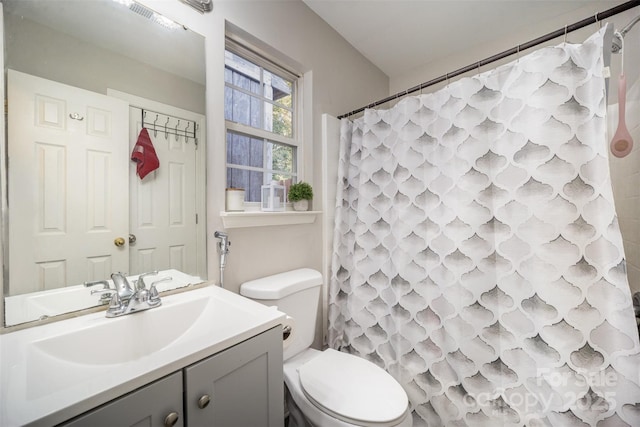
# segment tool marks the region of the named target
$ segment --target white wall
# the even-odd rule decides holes
[[[635,143],[632,153],[621,160],[610,155],[610,163],[615,202],[624,243],[630,287],[633,292],[640,291],[640,53],[640,22],[626,36],[625,72],[628,88],[626,121]],[[611,2],[607,1],[595,4],[573,13],[560,16],[552,20],[539,23],[535,28],[525,28],[518,34],[453,55],[444,60],[422,66],[390,79],[390,95],[444,74],[531,40],[588,17],[621,3],[622,1]],[[608,111],[609,138],[614,134],[618,121],[618,77],[620,73],[621,55],[617,54],[611,57],[611,77],[609,86]],[[605,20],[619,30],[640,14],[640,8],[637,7]],[[567,35],[568,42],[580,42],[598,29],[599,25],[595,24]],[[514,60],[514,56],[480,69],[483,71]],[[564,41],[562,37],[544,45],[555,45]],[[424,91],[434,91],[443,86],[439,84]],[[524,55],[535,49],[521,53]]]
[[[597,13],[625,2],[623,0],[595,2],[588,6],[566,14],[560,15],[548,21],[538,22],[535,26],[522,28],[518,33],[511,34],[509,37],[496,40],[490,43],[475,45],[473,40],[469,40],[469,48],[465,50],[451,53],[449,57],[408,70],[404,74],[390,77],[390,94],[394,94],[427,81],[481,60],[562,28],[566,25],[576,22],[588,17],[592,17]],[[567,41],[581,41],[598,29],[598,25],[594,24],[581,30],[568,34]],[[480,68],[481,72],[485,71],[516,59],[515,55],[494,63]],[[563,36],[544,44],[522,52],[523,56],[542,46],[556,45],[563,41]],[[620,15],[607,20],[607,22],[615,22],[618,29],[620,21],[624,21],[623,25],[630,21]],[[423,91],[433,91],[445,85],[443,84],[426,89]],[[627,11],[624,16],[633,15],[634,11]],[[472,70],[467,75],[474,75],[478,71]],[[446,43],[446,33],[440,42]],[[640,12],[636,10],[636,15]]]

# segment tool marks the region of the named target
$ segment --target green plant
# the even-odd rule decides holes
[[[291,185],[289,189],[288,196],[288,201],[295,202],[301,200],[313,200],[313,191],[311,185],[305,182],[300,182]]]

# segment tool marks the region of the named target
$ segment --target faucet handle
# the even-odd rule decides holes
[[[109,283],[105,280],[99,280],[95,281],[90,281],[84,282],[84,286],[86,287],[90,287],[102,284],[103,286],[103,290],[111,289]],[[96,292],[97,291],[91,291],[92,294]]]
[[[159,293],[157,289],[156,284],[173,280],[172,276],[167,276],[155,281],[151,283],[151,286],[149,292],[149,298],[155,300],[159,301],[160,300]]]
[[[123,313],[126,308],[122,301],[122,300],[116,291],[112,296],[106,313],[106,317],[115,317]]]
[[[146,284],[143,279],[147,276],[152,275],[156,275],[158,274],[158,270],[154,270],[149,272],[143,273],[139,275],[137,280],[136,287],[138,289],[146,289]]]
[[[161,299],[158,291],[155,284],[158,282],[153,282],[148,293],[148,297],[147,304],[152,307],[153,307],[157,306],[161,304]]]

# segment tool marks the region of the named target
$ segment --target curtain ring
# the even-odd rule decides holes
[[[450,86],[449,85],[449,79],[448,74],[447,72],[445,76],[446,80],[446,87]]]
[[[595,13],[594,17],[596,25],[597,24],[598,24],[598,28],[600,29],[602,28],[602,24],[601,21],[598,20],[598,13]]]
[[[567,29],[568,25],[565,25],[564,38],[564,44],[568,43],[567,42]]]
[[[520,45],[517,45],[517,58],[516,63],[519,63],[520,55]]]

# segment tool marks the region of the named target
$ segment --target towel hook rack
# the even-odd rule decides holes
[[[187,124],[184,130],[185,136],[185,143],[188,143],[189,141],[188,129],[189,129],[191,122],[187,122]]]
[[[176,141],[179,141],[180,137],[185,137],[185,142],[189,142],[190,137],[196,139],[196,135],[197,125],[195,121],[178,117],[164,113],[143,109],[141,116],[143,121],[142,126],[150,130],[153,126],[154,132],[154,137],[157,137],[158,131],[165,133],[165,139],[169,140],[169,135],[173,135],[176,137]],[[155,118],[152,122],[147,116],[152,116],[152,114],[156,114]],[[166,118],[166,122],[159,121]]]

